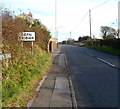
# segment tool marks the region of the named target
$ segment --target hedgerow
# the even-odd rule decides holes
[[[3,16],[2,23],[2,54],[9,53],[11,53],[11,58],[7,60],[2,60],[2,103],[3,107],[23,107],[27,105],[28,100],[35,96],[35,88],[42,77],[48,70],[51,64],[51,57],[49,53],[47,51],[48,48],[47,48],[50,37],[50,33],[45,26],[40,23],[37,23],[37,25],[33,25],[31,28],[30,25],[26,20],[20,18],[16,18],[8,17],[7,21]],[[36,36],[36,40],[34,42],[33,51],[33,55],[31,52],[31,42],[21,42],[19,39],[19,33],[21,32],[35,32]]]

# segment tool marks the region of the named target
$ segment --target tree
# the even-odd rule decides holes
[[[113,39],[117,38],[113,35],[109,35],[104,38],[106,39]]]
[[[10,15],[10,11],[4,11],[6,12],[2,13],[2,19],[4,20],[8,20],[12,19],[12,16]]]
[[[10,20],[13,18],[12,15],[12,11],[8,10],[10,9],[5,8],[3,4],[0,4],[0,18],[2,18],[2,20],[7,20],[5,21]]]
[[[101,38],[106,39],[107,36],[116,36],[117,31],[113,28],[108,26],[101,26],[101,31],[100,29],[102,36],[103,37]]]
[[[85,36],[81,39],[85,40],[89,40],[90,38],[90,36]]]
[[[79,42],[81,42],[82,37],[80,36],[78,39]]]
[[[89,37],[91,36],[85,36],[81,37],[81,35],[78,39],[79,42],[86,40],[92,39]]]

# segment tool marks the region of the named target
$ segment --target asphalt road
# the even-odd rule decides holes
[[[118,63],[118,57],[113,55],[108,54],[101,52],[89,49],[84,47],[80,47],[69,45],[63,45],[61,46],[60,46],[62,53],[64,53],[66,55],[67,65],[67,69],[72,80],[74,89],[75,91],[76,99],[78,107],[117,107],[118,105]]]

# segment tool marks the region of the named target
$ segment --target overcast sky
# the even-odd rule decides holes
[[[59,41],[65,40],[70,37],[70,31],[71,33],[71,38],[75,39],[77,40],[79,36],[82,36],[89,35],[89,9],[91,9],[92,33],[96,38],[100,38],[100,27],[103,26],[110,26],[117,29],[118,9],[118,4],[119,0],[56,0],[57,2],[57,23],[58,37]],[[11,10],[16,12],[14,13],[17,15],[23,12],[28,13],[29,13],[29,11],[33,13],[33,18],[38,19],[45,25],[46,25],[51,32],[52,33],[52,37],[55,37],[55,0],[2,0],[2,3]]]

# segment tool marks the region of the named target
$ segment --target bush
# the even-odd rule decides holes
[[[85,44],[91,46],[92,45],[99,46],[103,47],[102,46],[112,47],[110,48],[119,49],[120,47],[120,39],[112,39],[100,40],[98,39],[95,41],[90,40],[92,41],[86,41]]]
[[[102,51],[108,53],[110,53],[116,55],[120,55],[120,50],[109,47],[105,47],[95,46],[88,46],[91,48]]]
[[[33,96],[35,96],[35,92],[34,95],[32,94],[34,89],[44,74],[48,71],[51,64],[51,59],[50,54],[45,52],[41,52],[38,50],[36,51],[34,51],[34,55],[31,58],[31,55],[28,56],[28,53],[24,54],[24,58],[26,58],[24,61],[22,57],[21,58],[22,61],[19,63],[20,60],[15,62],[7,68],[4,68],[3,70],[3,74],[2,89],[3,95],[2,99],[3,107],[7,107],[26,106],[27,102],[27,100],[31,98]],[[22,98],[22,102],[21,104],[21,100]],[[23,94],[24,92],[24,96]],[[31,59],[28,59],[29,58]],[[31,63],[33,64],[30,64]]]
[[[100,43],[101,46],[107,46],[112,48],[119,49],[120,47],[120,39],[108,39],[106,40],[101,40]]]
[[[47,50],[47,45],[50,38],[50,33],[45,27],[40,24],[34,25],[33,27],[29,27],[30,24],[27,21],[20,18],[14,19],[10,17],[10,20],[8,16],[8,19],[3,19],[2,32],[2,37],[3,41],[2,42],[2,53],[11,53],[12,55],[10,56],[13,56],[9,59],[8,64],[10,66],[6,66],[7,61],[6,60],[2,61],[3,66],[2,67],[2,73],[3,77],[2,84],[2,103],[3,107],[21,107],[26,106],[27,102],[31,97],[35,96],[35,92],[34,89],[42,77],[48,70],[50,66],[51,62],[51,58],[50,54],[46,52]],[[34,43],[33,56],[31,53],[31,42],[23,42],[23,46],[22,47],[21,41],[18,40],[19,34],[21,32],[26,32],[24,31],[31,32],[35,32],[36,34],[36,40]]]

